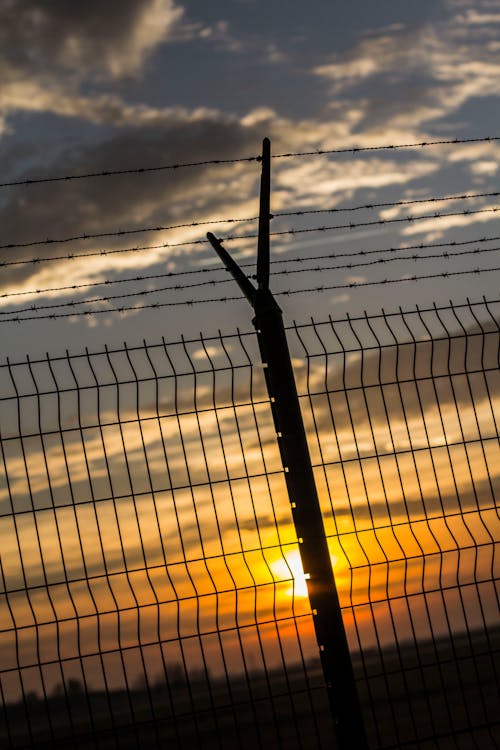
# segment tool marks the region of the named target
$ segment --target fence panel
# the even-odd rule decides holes
[[[500,518],[497,501],[499,486],[499,347],[498,306],[479,304],[360,318],[295,327],[289,336],[302,351],[302,402],[327,532],[372,746],[378,748],[494,748],[500,746],[498,707],[500,660],[499,554]]]
[[[168,746],[183,748],[310,748],[335,746],[307,596],[255,334],[240,334],[114,349],[0,366],[1,483],[0,504],[1,561],[0,654],[1,743],[7,747],[136,748]],[[372,748],[491,748],[499,746],[498,699],[499,676],[498,511],[498,305],[484,303],[293,326],[288,333],[335,573]]]

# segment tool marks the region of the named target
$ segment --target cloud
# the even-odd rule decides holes
[[[483,13],[470,9],[433,25],[425,24],[415,28],[396,28],[384,29],[361,40],[354,48],[313,69],[315,75],[330,81],[332,94],[338,97],[364,96],[364,124],[367,130],[387,122],[394,128],[417,128],[425,123],[439,120],[457,111],[470,99],[497,95],[500,72],[497,36],[493,27],[500,19],[499,14]],[[378,94],[367,97],[364,93],[368,84]]]
[[[80,180],[6,190],[0,212],[5,243],[160,226],[256,215],[259,171],[256,163],[243,162],[235,164],[207,166],[115,178]],[[230,159],[259,153],[262,135],[271,135],[274,153],[319,149],[350,142],[353,119],[348,116],[333,124],[312,119],[294,120],[281,117],[270,108],[258,108],[240,118],[209,109],[133,107],[116,100],[116,110],[109,116],[122,123],[104,141],[59,155],[58,166],[33,169],[24,176],[64,173],[101,172],[118,165],[125,168],[218,159]],[[374,190],[405,187],[407,197],[412,198],[417,184],[419,198],[429,194],[421,181],[432,178],[443,165],[443,157],[432,159],[430,152],[408,152],[399,159],[394,152],[378,153],[360,159],[329,159],[322,156],[299,159],[278,159],[273,162],[273,211],[330,208],[354,202],[374,203]],[[4,293],[63,286],[54,282],[54,273],[78,285],[121,275],[133,276],[147,268],[149,273],[184,270],[213,257],[208,245],[162,249],[162,243],[177,243],[205,239],[206,226],[188,226],[175,230],[4,250],[0,254],[2,260],[58,256],[126,247],[155,245],[138,253],[101,255],[94,257],[4,268],[2,289]],[[492,161],[497,147],[491,142],[444,154],[444,163],[460,154],[467,170],[478,159]],[[221,235],[256,232],[255,222],[243,222],[239,225],[213,224],[210,229]],[[1,304],[16,309],[44,299],[35,294],[17,298],[3,297]],[[254,239],[231,244],[231,250],[237,259],[255,253]],[[89,296],[99,297],[133,290],[126,287],[88,290]],[[274,229],[287,229],[298,224],[295,218],[274,220]],[[277,252],[293,245],[286,235],[274,244]],[[378,214],[372,210],[360,220],[375,220]],[[344,235],[330,238],[332,243],[346,240]],[[69,288],[62,296],[75,298],[75,293]],[[307,237],[307,248],[315,243]],[[103,111],[110,106],[103,100]],[[145,301],[157,301],[150,296]]]
[[[118,125],[127,117],[137,116],[139,108],[126,108],[118,97],[111,93],[88,93],[93,86],[101,86],[128,76],[141,74],[148,59],[159,46],[169,40],[189,38],[189,30],[183,23],[183,9],[172,0],[114,0],[107,3],[55,0],[49,3],[39,3],[34,0],[7,0],[2,7],[2,23],[0,27],[0,135],[8,130],[8,115],[17,112],[47,112],[66,117],[78,117],[95,124],[116,121]]]
[[[4,235],[15,243],[48,237],[53,238],[139,227],[174,224],[223,216],[254,215],[256,206],[249,206],[242,196],[255,194],[248,185],[258,179],[257,166],[244,162],[238,165],[188,168],[126,177],[55,183],[49,186],[13,189],[4,200],[0,214],[4,223]],[[242,126],[237,119],[205,110],[188,111],[176,109],[162,112],[150,125],[144,124],[139,128],[122,128],[104,141],[61,156],[60,162],[68,174],[105,170],[117,164],[124,168],[201,161],[213,158],[228,159],[259,152],[260,128],[253,126]],[[16,259],[62,255],[71,251],[101,249],[116,246],[112,239],[104,239],[15,250]],[[129,238],[128,245],[187,241],[204,235],[206,228],[187,228],[176,233],[135,235]],[[5,283],[14,278],[19,282],[29,278],[38,283],[41,275],[51,276],[54,267],[29,265],[19,266],[5,278]],[[136,267],[160,259],[166,263],[165,252],[158,251],[144,261],[137,255],[129,262]],[[72,262],[72,272],[76,278],[91,271],[94,262],[87,258],[79,272],[76,261]],[[117,265],[117,257],[110,256],[101,258],[99,269]],[[13,250],[5,250],[0,254],[3,260],[13,259]],[[119,263],[123,270],[127,265],[127,256],[121,254]]]
[[[0,31],[0,43],[4,60],[10,69],[30,74],[53,74],[55,70],[75,73],[80,77],[90,72],[115,77],[137,72],[154,49],[173,34],[184,11],[171,0],[113,0],[103,3],[98,0],[67,2],[59,0],[41,4],[35,0],[7,0],[2,10],[2,25]]]

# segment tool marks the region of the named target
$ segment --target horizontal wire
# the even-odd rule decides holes
[[[378,226],[397,223],[411,223],[427,219],[474,215],[484,213],[494,213],[500,211],[499,206],[486,208],[443,213],[437,212],[415,216],[408,215],[404,217],[389,219],[382,219],[366,222],[360,222],[337,225],[326,225],[307,228],[296,228],[271,232],[269,236],[280,236],[329,231],[340,229],[352,229],[369,226]],[[0,268],[17,265],[33,264],[58,260],[111,255],[116,253],[135,252],[152,249],[165,249],[209,244],[207,239],[200,239],[173,243],[166,243],[109,250],[100,250],[87,253],[71,253],[64,255],[45,258],[33,258],[24,260],[6,261],[0,262]],[[257,233],[238,235],[230,235],[219,240],[223,242],[234,241],[244,239],[255,239],[259,237]]]
[[[8,243],[0,245],[0,249],[26,248],[40,245],[61,244],[72,241],[96,239],[108,237],[117,237],[137,234],[220,224],[243,223],[257,221],[259,216],[239,218],[224,218],[200,221],[195,221],[171,225],[161,225],[114,231],[94,233],[86,233],[60,238],[46,238],[42,240],[32,240],[20,243]],[[373,209],[378,208],[441,202],[456,200],[469,200],[478,198],[499,196],[500,192],[482,192],[484,193],[465,194],[442,196],[428,198],[358,205],[347,207],[335,207],[323,209],[300,210],[285,212],[273,212],[270,218],[299,216],[328,213],[339,213]]]
[[[36,178],[11,181],[0,183],[0,188],[45,183],[51,183],[91,178],[96,178],[123,175],[141,174],[155,172],[202,166],[222,165],[246,162],[261,162],[261,156],[256,156],[240,157],[232,159],[214,159],[189,162],[177,163],[147,167],[141,167],[125,169],[118,169],[90,172],[73,175],[65,175],[42,178]]]
[[[365,152],[385,150],[394,150],[412,148],[422,148],[439,145],[452,145],[474,143],[499,141],[500,137],[483,137],[479,138],[473,138],[426,141],[413,143],[359,147],[355,147],[335,149],[326,149],[298,152],[290,152],[274,155],[271,158],[286,158],[307,156],[350,153],[355,154]]]
[[[81,300],[39,305],[31,305],[27,307],[4,311],[0,311],[0,315],[11,315],[50,309],[105,302],[109,302],[113,300],[148,295],[168,291],[178,291],[190,288],[216,285],[233,282],[232,278],[227,277],[223,279],[217,279],[150,289],[145,289],[138,291]],[[329,266],[321,266],[275,271],[271,275],[276,276],[312,272],[321,272],[333,270],[353,269],[357,268],[409,260],[416,262],[431,259],[444,259],[449,260],[458,256],[494,252],[500,250],[500,246],[492,248],[476,248],[472,250],[464,250],[452,253],[447,252],[422,255],[404,256],[385,258],[375,260]],[[162,278],[168,274],[150,275],[148,278]]]
[[[272,272],[272,276],[279,275],[287,275],[299,273],[316,272],[320,272],[332,270],[340,270],[371,266],[401,261],[412,261],[417,262],[430,259],[441,259],[450,260],[455,257],[466,255],[473,255],[492,252],[499,251],[500,247],[494,247],[492,248],[478,248],[471,250],[460,251],[452,253],[447,252],[423,255],[402,256],[398,256],[356,263],[350,263],[328,266],[319,266],[287,270],[283,270]]]
[[[39,295],[51,292],[74,290],[100,286],[104,286],[141,281],[164,278],[169,278],[188,275],[219,273],[221,267],[203,268],[157,274],[142,275],[120,279],[108,279],[100,281],[37,289],[33,289],[15,292],[8,292],[0,294],[0,299],[11,297],[34,295]],[[324,254],[320,255],[295,258],[270,259],[270,265],[308,262],[312,260],[323,260],[344,257],[364,256],[374,254],[401,252],[409,250],[424,249],[442,247],[455,247],[500,240],[500,235],[491,237],[484,237],[463,241],[451,241],[439,243],[422,243],[400,247],[395,247],[349,252]],[[240,268],[246,268],[255,267],[255,262],[239,263]],[[83,256],[72,256],[73,258]]]
[[[114,231],[94,233],[85,233],[78,235],[69,236],[62,238],[47,238],[43,240],[34,240],[22,243],[11,243],[0,245],[0,249],[26,248],[39,245],[62,244],[67,242],[74,241],[125,236],[129,235],[172,230],[177,229],[228,223],[240,223],[254,221],[258,220],[258,216],[239,219],[233,218],[218,219],[203,221],[196,221],[183,223],[172,225],[161,225]],[[498,192],[490,195],[498,195]]]
[[[217,302],[242,301],[242,295],[238,296],[165,302],[166,303],[154,303],[86,311],[73,311],[69,313],[52,313],[47,315],[6,318],[0,318],[0,323],[14,322],[19,323],[30,320],[54,319],[78,316],[90,316],[98,314],[117,312],[122,313],[130,311],[138,311],[148,309],[157,309],[166,307],[187,306]],[[466,275],[500,271],[500,267],[482,269],[478,268],[458,271],[407,277],[398,279],[388,279],[364,282],[354,282],[332,285],[324,285],[308,288],[288,290],[275,292],[273,296],[289,296],[301,293],[321,292],[330,290],[374,286],[441,278],[447,278]]]
[[[98,171],[72,175],[65,175],[41,178],[7,181],[0,184],[0,188],[7,187],[76,180],[90,178],[97,178],[124,175],[141,174],[201,166],[212,166],[248,162],[261,162],[261,155],[228,159],[216,159],[135,168]],[[438,145],[452,145],[498,141],[500,137],[489,137],[426,141],[413,143],[380,145],[363,147],[355,147],[336,149],[327,149],[299,152],[292,152],[273,155],[272,158],[279,159],[284,158],[347,153],[355,154],[364,152],[384,150],[394,150],[412,148],[423,148]]]
[[[327,225],[318,227],[284,230],[271,232],[270,236],[292,235],[340,229],[352,229],[361,227],[399,223],[411,223],[422,220],[436,218],[443,218],[455,216],[462,216],[473,215],[483,213],[494,213],[499,211],[500,207],[490,207],[488,208],[441,213],[439,212],[417,216],[408,215],[403,217],[390,219],[380,219],[372,221],[351,223],[340,225]],[[255,237],[259,235],[246,235],[240,236],[234,235],[226,238],[222,238],[221,241],[243,239]]]
[[[467,296],[465,303],[454,303],[450,300],[448,304],[443,303],[436,306],[427,307],[417,306],[420,313],[432,313],[444,311],[463,309],[471,310],[474,306],[488,309],[488,305],[500,305],[500,298],[487,298],[483,295],[481,299],[472,302]],[[88,352],[75,352],[71,354],[67,350],[65,355],[51,357],[52,362],[67,362],[68,358],[79,360],[84,358],[112,354],[123,353],[123,348],[110,347],[105,350],[95,350]],[[175,339],[160,343],[146,343],[145,338],[141,345],[127,347],[129,352],[144,351],[145,346],[148,350],[164,349],[164,345],[170,346],[182,344],[199,344],[201,338],[183,338]],[[392,318],[399,318],[402,314],[411,315],[416,312],[416,308],[410,307],[392,312],[384,312],[370,316],[372,320],[384,320]],[[340,317],[333,320],[319,321],[319,324],[348,323],[366,321],[366,315],[353,315],[348,317]],[[235,333],[228,333],[224,335],[225,339],[241,339],[247,337],[253,338],[256,333],[253,329]],[[8,356],[5,362],[0,361],[0,369],[18,367],[25,367],[27,360],[10,361]],[[206,342],[220,342],[220,332],[218,335],[202,336],[202,340]],[[47,358],[29,360],[31,364],[46,364]],[[344,353],[359,352],[359,347],[348,347],[343,349]],[[314,325],[310,322],[299,324],[299,328],[308,329]],[[296,331],[297,325],[285,326],[286,330]],[[60,388],[61,392],[74,390],[74,388]],[[135,380],[126,380],[119,383],[135,383]],[[163,375],[159,379],[173,377],[176,375]],[[235,369],[243,368],[247,365],[234,365]],[[0,397],[0,400],[10,400],[11,397]],[[78,386],[83,390],[92,386]],[[473,336],[482,334],[478,332],[469,334]],[[450,337],[446,336],[442,341],[448,341]],[[48,392],[40,392],[41,396]],[[452,339],[457,337],[452,335]],[[436,340],[440,340],[439,336]]]
[[[466,200],[485,197],[495,197],[500,195],[500,192],[483,192],[485,193],[464,194],[443,196],[426,198],[367,204],[350,207],[339,207],[322,209],[300,210],[288,212],[272,212],[271,218],[277,217],[298,216],[328,213],[337,213],[391,207],[432,203],[456,200]]]

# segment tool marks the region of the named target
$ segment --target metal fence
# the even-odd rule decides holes
[[[0,366],[1,483],[0,490],[1,578],[0,639],[1,744],[7,748],[147,748],[333,748],[335,741],[298,548],[255,333],[239,333],[10,363]],[[371,748],[500,748],[499,693],[500,608],[498,587],[500,516],[495,500],[498,494],[499,304],[484,302],[291,326],[287,331],[341,603]]]

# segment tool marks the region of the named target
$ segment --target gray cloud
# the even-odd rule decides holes
[[[226,209],[232,214],[241,210],[242,198],[236,189],[238,178],[256,180],[259,171],[244,163],[230,168],[216,167],[206,179],[207,167],[189,168],[148,174],[72,181],[15,188],[7,194],[0,212],[5,242],[27,242],[48,237],[52,238],[138,227],[203,219]],[[227,159],[257,152],[261,135],[259,124],[242,125],[237,119],[206,111],[190,113],[174,109],[152,124],[136,128],[122,128],[104,141],[61,156],[57,167],[47,167],[47,174],[60,173],[61,167],[68,174],[108,170],[118,164],[123,169],[144,166],[199,161],[214,158]],[[20,259],[64,254],[76,249],[88,249],[114,246],[112,240],[103,239],[78,243],[46,245],[0,251],[2,260]],[[4,284],[23,281],[39,274],[42,266],[24,265],[3,271]],[[122,239],[120,245],[147,244],[158,240],[158,235],[148,234]],[[34,173],[44,176],[38,167]]]
[[[182,9],[175,4],[174,0],[109,0],[103,3],[96,0],[68,2],[61,0],[40,3],[35,0],[9,0],[3,3],[2,20],[0,27],[0,45],[4,62],[13,70],[40,74],[52,72],[55,68],[80,75],[87,71],[105,72],[113,76],[136,71],[143,62],[146,55],[173,32],[182,14]]]
[[[474,97],[497,96],[500,70],[494,23],[500,22],[500,15],[483,12],[488,6],[481,6],[474,10],[469,4],[460,5],[459,12],[443,21],[413,28],[395,27],[380,30],[365,37],[354,47],[325,64],[315,67],[314,72],[330,82],[332,94],[342,97],[356,96],[364,110],[363,127],[379,127],[388,123],[392,128],[415,127],[447,117]]]

